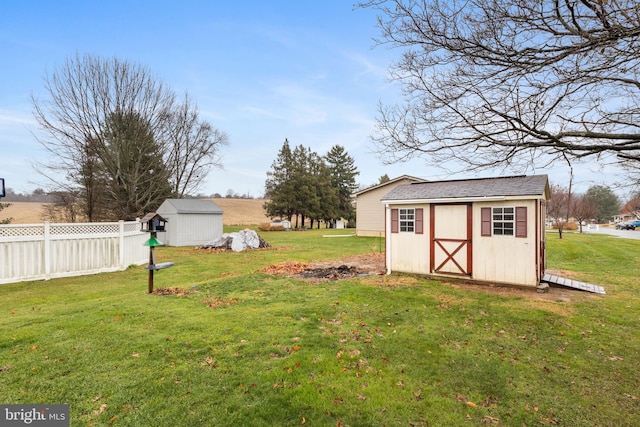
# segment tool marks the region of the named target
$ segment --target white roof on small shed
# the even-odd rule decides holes
[[[196,199],[166,199],[158,209],[158,212],[166,212],[182,214],[200,214],[217,213],[222,214],[223,210],[214,202],[210,200]]]

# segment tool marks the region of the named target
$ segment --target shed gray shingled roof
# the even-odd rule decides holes
[[[534,175],[532,176],[520,176],[443,181],[432,181],[421,183],[415,183],[398,186],[382,197],[381,201],[406,200],[417,200],[445,199],[506,196],[533,196],[546,195],[548,180],[547,175]]]

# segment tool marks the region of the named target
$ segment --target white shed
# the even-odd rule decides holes
[[[222,236],[223,232],[223,210],[214,202],[210,200],[194,199],[166,199],[157,210],[157,213],[167,220],[165,235],[159,235],[160,240],[168,246],[196,246],[208,243]]]
[[[394,271],[439,276],[460,277],[474,281],[525,286],[537,286],[545,272],[545,228],[546,202],[550,195],[547,175],[536,175],[417,183],[397,187],[381,198],[385,207],[386,229],[386,266],[388,274]]]

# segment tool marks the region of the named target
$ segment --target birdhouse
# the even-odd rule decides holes
[[[141,231],[148,232],[161,232],[165,231],[165,225],[167,220],[158,214],[154,212],[153,213],[149,213],[144,216],[141,220]]]

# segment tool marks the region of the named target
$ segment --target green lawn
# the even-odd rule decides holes
[[[534,291],[528,296],[506,296],[407,275],[380,276],[314,284],[296,279],[259,273],[264,266],[289,260],[306,261],[381,251],[380,238],[324,238],[324,234],[349,232],[345,230],[317,230],[302,232],[260,232],[274,248],[240,253],[212,253],[191,248],[158,248],[158,262],[174,261],[176,266],[155,274],[155,288],[179,287],[192,292],[186,295],[148,295],[146,270],[139,266],[117,273],[0,286],[0,403],[69,403],[73,426],[261,426],[290,425],[325,426],[423,426],[495,425],[633,426],[640,425],[640,273],[640,242],[597,235],[549,234],[547,267],[566,271],[576,278],[606,287],[606,297],[576,292],[571,301],[540,299]]]

